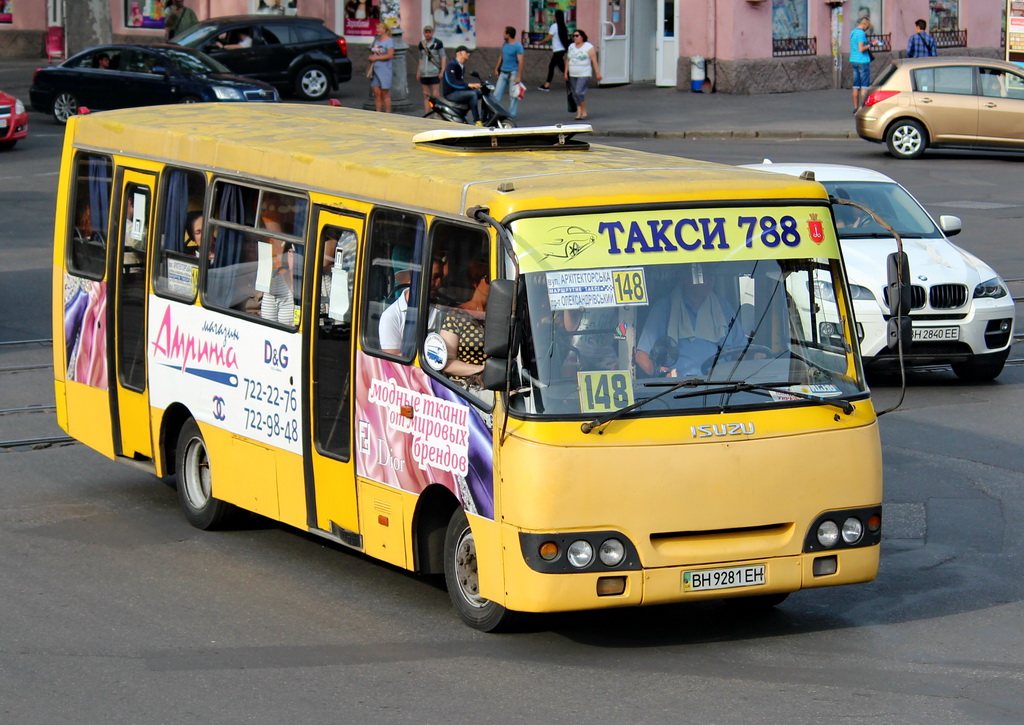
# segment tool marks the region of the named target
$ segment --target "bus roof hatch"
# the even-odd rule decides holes
[[[490,151],[541,150],[588,150],[589,142],[573,139],[578,134],[589,134],[593,132],[592,126],[588,124],[558,124],[560,125],[517,128],[487,128],[439,129],[418,133],[413,138],[413,142],[418,145],[426,145],[449,150],[479,152]]]

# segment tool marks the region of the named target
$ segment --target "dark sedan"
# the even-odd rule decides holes
[[[226,67],[203,53],[191,49],[165,44],[149,46],[119,44],[94,47],[73,56],[61,64],[36,70],[30,93],[31,105],[37,112],[52,113],[57,122],[62,124],[82,106],[97,110],[178,103],[233,101],[275,102],[279,100],[276,90],[266,83],[233,75]]]

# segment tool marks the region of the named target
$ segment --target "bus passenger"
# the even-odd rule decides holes
[[[381,316],[378,325],[379,344],[383,352],[395,355],[401,354],[410,294],[410,286],[407,280],[402,287],[401,293],[388,307]],[[433,302],[437,293],[438,288],[443,278],[443,261],[434,258],[431,265],[431,273],[429,299]],[[432,323],[438,311],[432,307],[430,311],[430,322]],[[401,279],[411,279],[411,272],[404,272]],[[396,272],[396,282],[400,278]]]
[[[487,264],[484,260],[476,259],[469,263],[467,271],[468,280],[474,292],[470,299],[458,306],[447,310],[441,323],[440,333],[448,349],[448,362],[442,370],[454,380],[472,385],[478,381],[484,367],[484,315],[489,292],[489,276]]]
[[[185,252],[194,256],[199,256],[202,239],[202,235],[204,216],[202,210],[194,210],[187,213],[185,224]],[[213,259],[212,246],[209,254],[210,262]]]
[[[745,339],[735,310],[715,293],[710,280],[705,279],[700,265],[689,265],[690,269],[683,269],[680,284],[654,304],[637,344],[635,359],[638,367],[648,375],[666,375],[671,378],[702,374],[702,363],[714,358],[720,347],[741,346]]]

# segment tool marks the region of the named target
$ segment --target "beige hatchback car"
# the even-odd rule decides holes
[[[939,56],[935,57],[894,60],[878,77],[870,89],[864,105],[856,114],[856,131],[861,138],[878,143],[884,142],[892,156],[903,159],[917,158],[928,148],[1024,150],[1024,69],[1014,64],[993,59]]]

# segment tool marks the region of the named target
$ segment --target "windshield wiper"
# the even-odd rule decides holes
[[[589,433],[596,428],[600,427],[644,405],[685,387],[692,387],[725,384],[737,384],[743,381],[709,381],[698,378],[691,378],[675,382],[661,381],[643,383],[644,387],[663,387],[667,388],[652,396],[637,401],[623,408],[612,411],[591,421],[581,424],[582,433]],[[702,395],[709,392],[701,390],[686,394],[678,397],[688,397],[692,395]]]
[[[789,395],[823,405],[827,405],[839,408],[847,415],[853,414],[855,408],[851,402],[844,398],[826,398],[792,390],[791,386],[800,383],[784,382],[753,383],[742,381],[737,381],[728,386],[699,392],[694,391],[673,396],[677,399],[692,397],[696,395],[710,395],[720,393],[749,392],[764,394],[775,392]]]
[[[703,389],[689,391],[675,395],[674,399],[744,392],[753,392],[767,395],[771,392],[781,393],[820,404],[839,408],[847,415],[852,414],[855,409],[852,403],[844,398],[826,398],[792,390],[791,386],[797,384],[789,381],[757,383],[743,381],[725,380],[717,381],[692,378],[673,383],[667,382],[644,383],[645,387],[666,386],[666,389],[650,397],[637,401],[626,407],[613,411],[581,425],[582,432],[586,434],[646,404],[686,387]]]

